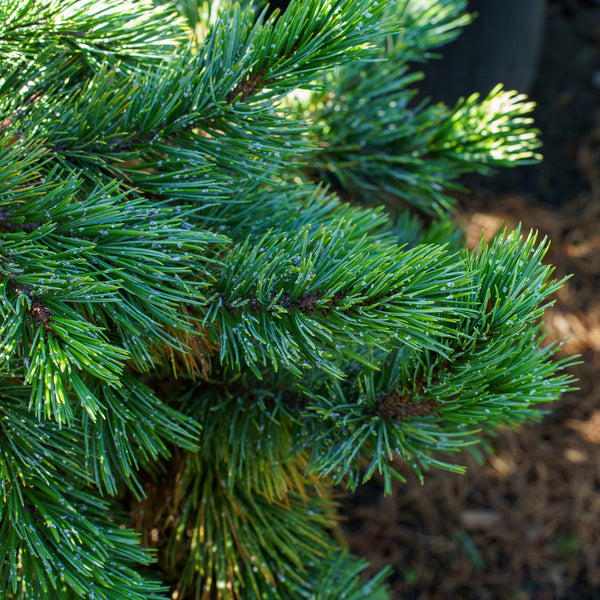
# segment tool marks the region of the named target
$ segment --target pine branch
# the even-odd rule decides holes
[[[12,0],[3,9],[0,19],[0,56],[3,64],[9,65],[13,61],[23,64],[34,62],[42,69],[47,55],[46,49],[52,46],[52,54],[60,59],[62,66],[78,77],[96,70],[107,60],[115,68],[123,71],[139,60],[158,62],[176,45],[185,41],[185,31],[172,8],[167,5],[156,7],[149,0],[125,1],[108,0],[100,7],[91,0],[66,1],[59,6],[50,1]],[[51,73],[58,79],[63,68],[44,70],[47,75]]]
[[[303,389],[310,399],[306,414],[312,418],[319,432],[312,459],[317,470],[339,482],[346,478],[350,487],[369,478],[376,469],[384,475],[387,491],[391,490],[391,477],[399,476],[389,462],[397,454],[410,463],[420,475],[420,468],[433,465],[454,470],[461,469],[435,457],[434,452],[452,453],[478,442],[478,430],[492,431],[504,424],[518,423],[539,413],[534,404],[548,402],[556,398],[574,382],[568,375],[558,374],[570,362],[551,360],[558,348],[544,345],[536,317],[541,315],[547,298],[563,283],[547,281],[551,270],[540,262],[547,248],[543,243],[535,248],[535,235],[520,241],[517,232],[508,236],[499,236],[489,247],[481,246],[478,254],[470,259],[470,271],[478,278],[485,273],[474,293],[472,306],[475,312],[458,326],[464,336],[456,338],[453,350],[445,358],[428,350],[422,352],[401,348],[381,358],[378,371],[352,378],[345,383],[332,382],[318,395],[315,383],[305,383]],[[362,454],[370,457],[370,466],[362,473],[359,459]]]
[[[450,211],[454,203],[447,190],[460,189],[457,178],[468,172],[490,173],[495,168],[526,164],[540,158],[534,151],[539,145],[529,117],[533,104],[514,92],[505,92],[498,86],[483,100],[476,94],[449,109],[441,105],[413,104],[416,91],[413,86],[419,80],[419,74],[408,73],[406,63],[390,60],[388,55],[382,55],[389,60],[383,65],[376,63],[357,63],[337,72],[334,77],[339,86],[334,94],[316,94],[307,102],[296,107],[299,112],[312,111],[315,138],[328,140],[308,161],[308,175],[328,180],[341,193],[355,199],[369,198],[371,202],[385,204],[397,210],[398,206],[411,205],[430,215],[442,215]]]
[[[179,462],[179,470],[173,482],[174,488],[173,500],[158,517],[159,542],[166,538],[166,545],[160,559],[167,574],[177,573],[178,581],[176,589],[183,596],[189,590],[199,596],[213,592],[232,597],[236,595],[275,598],[287,595],[293,597],[306,593],[308,566],[319,562],[333,550],[333,545],[326,532],[332,521],[332,504],[309,490],[309,498],[303,498],[292,490],[288,491],[285,502],[272,502],[255,491],[238,483],[228,492],[221,481],[224,471],[216,470],[214,465],[189,456]],[[149,502],[158,502],[150,497]]]
[[[469,24],[472,20],[472,15],[467,14],[468,4],[467,0],[426,0],[415,2],[411,0],[402,0],[397,3],[392,3],[389,12],[390,18],[397,19],[400,26],[399,32],[388,39],[387,44],[396,58],[408,62],[424,62],[429,59],[439,57],[431,51],[452,41],[460,34],[461,28]]]
[[[199,449],[196,454],[203,463],[215,465],[222,470],[221,482],[229,492],[233,493],[234,487],[241,485],[271,501],[284,502],[290,488],[307,501],[306,484],[316,485],[316,480],[305,480],[306,460],[301,454],[307,440],[301,437],[302,426],[300,416],[302,407],[297,403],[298,397],[295,378],[288,373],[274,374],[265,370],[264,377],[269,379],[269,387],[265,387],[265,381],[249,375],[242,375],[228,369],[216,371],[208,382],[201,382],[187,389],[182,398],[181,411],[204,425],[198,440]],[[269,477],[263,476],[268,471]]]
[[[77,372],[86,373],[117,387],[124,362],[130,356],[141,369],[153,364],[152,345],[168,343],[179,352],[186,352],[185,342],[164,331],[167,326],[176,331],[198,333],[191,318],[181,314],[180,303],[199,307],[203,302],[199,275],[207,272],[198,263],[206,262],[205,258],[190,260],[205,250],[205,244],[224,240],[208,232],[195,231],[180,226],[186,213],[165,207],[159,208],[141,199],[131,199],[114,184],[94,189],[84,198],[84,185],[76,179],[69,178],[56,185],[39,182],[37,170],[28,169],[28,161],[22,157],[28,146],[13,143],[0,159],[7,167],[10,190],[0,204],[9,207],[2,215],[6,230],[2,246],[1,283],[5,290],[2,302],[3,309],[4,353],[9,357],[14,353],[28,360],[28,368],[20,375],[26,384],[31,384],[32,402],[38,415],[66,422],[74,416],[68,398],[71,383],[79,400],[95,419],[101,408]],[[25,170],[14,182],[10,180],[12,165],[24,162]],[[105,332],[116,330],[120,335],[111,341]],[[55,168],[48,178],[53,182],[58,172]],[[120,347],[124,342],[130,353]],[[103,305],[92,309],[92,303]],[[144,342],[138,336],[146,333]]]
[[[1,555],[5,557],[0,565],[0,584],[10,598],[42,597],[54,599],[88,597],[104,600],[162,600],[164,589],[157,582],[145,580],[128,565],[151,562],[150,554],[140,549],[136,535],[132,531],[121,528],[109,514],[119,518],[106,502],[86,493],[73,490],[57,491],[57,485],[49,486],[40,481],[30,480],[30,485],[22,489],[24,504],[17,502],[13,493],[9,493],[4,504],[0,504],[0,523]]]
[[[138,471],[143,467],[150,469],[159,458],[170,458],[172,445],[191,451],[198,449],[200,441],[200,421],[191,419],[161,400],[146,386],[130,375],[121,378],[120,388],[111,389],[97,384],[88,391],[94,396],[101,399],[106,408],[104,420],[94,420],[86,413],[81,420],[81,432],[86,452],[85,468],[91,474],[98,489],[116,497],[125,485],[139,498],[145,494],[138,480]]]
[[[290,239],[287,233],[265,236],[257,240],[248,240],[234,251],[217,287],[218,295],[214,300],[221,357],[236,366],[244,362],[256,373],[258,365],[281,363],[300,375],[300,366],[315,366],[338,377],[340,372],[335,363],[340,354],[369,363],[352,352],[352,344],[376,344],[391,337],[416,348],[435,348],[444,353],[444,337],[455,335],[450,323],[462,311],[459,298],[468,293],[469,283],[456,260],[439,249],[422,247],[406,252],[366,236],[365,231],[345,222],[332,222],[330,227],[311,232],[306,228]],[[452,295],[442,290],[446,284],[455,288]]]

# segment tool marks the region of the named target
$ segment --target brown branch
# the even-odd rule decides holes
[[[11,282],[17,294],[27,296],[30,302],[29,315],[34,324],[43,328],[44,336],[50,335],[54,338],[59,340],[61,339],[53,328],[51,323],[53,312],[50,308],[46,306],[42,300],[36,297],[33,293],[33,288],[29,285],[20,283],[17,279],[15,275],[11,273],[6,276]]]
[[[40,299],[34,297],[31,303],[31,307],[29,313],[33,321],[39,326],[43,327],[45,336],[49,333],[56,337],[56,334],[51,325],[51,318],[54,312],[46,306]]]
[[[418,402],[412,395],[405,393],[402,396],[396,388],[389,392],[385,392],[378,395],[377,400],[377,412],[382,416],[400,420],[406,420],[413,417],[434,415],[441,404],[436,400],[430,399]]]
[[[256,73],[252,73],[245,79],[238,83],[234,89],[229,92],[226,98],[227,102],[231,103],[237,96],[241,94],[241,102],[243,102],[257,90],[268,82],[263,79],[266,72],[264,67],[259,69]]]
[[[288,310],[298,310],[304,314],[309,315],[317,312],[324,316],[328,316],[329,312],[336,309],[345,296],[344,292],[339,292],[327,300],[322,302],[324,295],[319,288],[314,291],[305,293],[292,301],[288,292],[282,294],[279,300],[278,304]],[[233,315],[239,314],[242,310],[247,309],[253,314],[259,314],[267,310],[269,305],[261,301],[253,295],[250,295],[246,298],[247,302],[245,306],[233,307],[230,301],[226,298],[224,294],[220,294],[221,305]],[[355,303],[353,307],[342,311],[346,314],[350,313],[354,307],[358,307],[375,304],[377,300],[372,298]],[[385,295],[380,301],[384,300],[387,296],[395,294],[397,290],[393,290]],[[379,304],[375,308],[380,309],[385,305]]]

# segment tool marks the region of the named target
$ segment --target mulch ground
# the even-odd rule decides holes
[[[545,316],[549,339],[566,340],[561,355],[581,354],[581,363],[569,369],[581,388],[546,407],[549,412],[540,423],[502,431],[491,441],[494,450],[481,465],[466,454],[455,459],[468,467],[464,476],[438,471],[429,472],[422,486],[406,468],[407,484],[396,484],[393,495],[384,497],[377,481],[365,485],[344,502],[347,538],[352,551],[369,559],[375,572],[389,563],[395,568],[390,580],[396,600],[585,600],[600,599],[600,4],[591,0],[555,0],[549,5],[545,44],[537,83],[530,95],[538,102],[535,119],[542,132],[544,163],[503,173],[492,179],[473,179],[470,194],[460,198],[460,218],[470,244],[477,246],[483,228],[487,236],[506,226],[537,230],[552,241],[548,262],[556,267],[555,277],[573,274]]]

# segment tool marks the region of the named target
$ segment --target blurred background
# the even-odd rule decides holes
[[[479,465],[468,455],[460,455],[455,461],[468,466],[466,476],[430,470],[423,485],[406,469],[408,483],[395,485],[394,494],[385,498],[378,481],[373,481],[343,499],[344,529],[352,551],[369,559],[375,572],[390,563],[395,570],[391,578],[395,600],[600,600],[600,2],[596,0],[480,0],[471,2],[471,9],[480,11],[480,25],[449,48],[447,61],[428,67],[426,93],[435,99],[453,102],[458,96],[478,90],[485,92],[500,80],[508,87],[526,91],[537,104],[535,118],[543,143],[543,163],[502,172],[491,178],[474,177],[465,182],[471,193],[459,196],[459,218],[471,246],[477,246],[483,229],[488,237],[501,228],[522,223],[524,230],[535,229],[553,241],[547,261],[556,267],[555,276],[573,275],[546,314],[547,342],[566,339],[562,355],[581,354],[581,363],[568,371],[579,379],[579,390],[565,395],[559,402],[545,407],[549,411],[540,423],[501,433],[489,441],[495,450]]]

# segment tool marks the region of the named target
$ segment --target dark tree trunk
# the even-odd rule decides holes
[[[477,13],[477,17],[462,33],[456,41],[439,49],[445,58],[431,61],[424,68],[426,80],[419,85],[422,92],[436,101],[440,100],[452,105],[460,96],[467,96],[476,91],[486,95],[497,83],[503,83],[505,88],[526,92],[530,91],[536,74],[543,34],[546,0],[469,0],[469,11]]]

